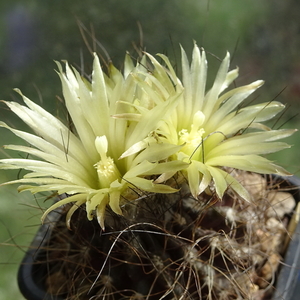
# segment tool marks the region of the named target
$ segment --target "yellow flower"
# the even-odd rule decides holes
[[[152,64],[152,72],[141,72],[140,84],[148,94],[152,102],[149,106],[155,108],[157,104],[166,101],[175,95],[179,95],[178,105],[168,115],[164,117],[156,132],[161,142],[176,145],[182,145],[182,148],[171,158],[189,163],[189,167],[182,170],[188,180],[192,195],[196,197],[210,186],[212,179],[216,193],[220,199],[229,186],[247,200],[249,196],[247,192],[238,181],[225,170],[232,168],[266,174],[273,173],[283,175],[290,175],[287,171],[260,155],[278,151],[291,146],[277,140],[290,136],[296,130],[272,130],[261,123],[272,118],[283,109],[284,105],[276,101],[242,107],[243,101],[258,88],[262,85],[263,81],[259,80],[247,85],[234,88],[225,92],[229,86],[238,76],[238,69],[229,70],[230,58],[228,52],[221,64],[212,87],[206,92],[207,64],[205,52],[195,45],[193,50],[192,61],[190,65],[184,50],[182,48],[182,82],[177,76],[168,58],[163,54],[158,55],[165,64],[161,65],[153,56],[147,54]],[[163,174],[156,182],[163,182],[178,171],[174,170]],[[144,110],[141,114],[147,113]]]
[[[81,77],[79,73],[67,64],[64,74],[61,64],[57,63],[66,106],[74,127],[73,133],[58,119],[27,98],[18,90],[26,106],[13,102],[5,102],[12,111],[16,114],[33,130],[34,134],[14,129],[0,121],[0,126],[7,128],[31,146],[10,145],[4,147],[29,154],[29,158],[12,158],[0,160],[0,169],[24,169],[29,171],[24,177],[4,184],[20,183],[19,191],[29,190],[33,193],[48,191],[54,191],[69,196],[51,206],[44,214],[43,218],[52,210],[61,205],[74,203],[67,216],[68,227],[72,215],[79,206],[85,204],[88,219],[92,219],[95,213],[101,227],[104,228],[104,218],[107,205],[117,214],[122,214],[121,206],[127,202],[136,199],[141,192],[160,193],[172,193],[176,191],[167,180],[177,173],[184,174],[188,181],[191,193],[195,198],[204,191],[215,192],[221,198],[229,186],[248,201],[249,196],[244,187],[228,172],[231,168],[267,174],[289,175],[290,174],[261,155],[281,150],[290,146],[285,143],[276,141],[293,134],[296,130],[273,130],[261,123],[272,118],[283,109],[284,105],[275,101],[243,107],[244,100],[264,83],[260,80],[244,86],[225,91],[238,75],[238,69],[229,71],[230,58],[228,53],[222,62],[212,87],[206,92],[207,64],[205,53],[195,45],[191,65],[188,60],[185,52],[182,48],[182,81],[178,78],[168,58],[164,55],[159,55],[165,65],[160,63],[148,53],[135,68],[128,55],[125,59],[123,74],[112,65],[109,66],[109,75],[103,74],[98,57],[95,56],[91,82]],[[147,68],[147,57],[152,61],[151,69]]]
[[[68,213],[67,220],[68,226],[73,213],[82,204],[86,205],[87,217],[91,220],[96,213],[100,225],[104,229],[104,218],[105,210],[107,203],[116,214],[122,214],[120,205],[129,200],[133,200],[141,191],[157,193],[170,193],[176,191],[169,186],[155,183],[153,177],[162,173],[162,169],[183,169],[187,163],[167,162],[167,158],[179,150],[181,146],[166,144],[158,144],[153,134],[162,118],[176,105],[177,97],[171,97],[163,103],[148,111],[140,121],[129,121],[114,116],[122,113],[137,101],[144,101],[145,94],[139,87],[134,74],[140,72],[141,66],[134,67],[127,55],[125,61],[124,74],[118,71],[114,66],[110,65],[108,76],[103,73],[98,57],[95,55],[91,83],[81,77],[79,73],[67,64],[65,74],[60,64],[58,66],[66,106],[75,128],[74,133],[58,119],[27,98],[18,91],[26,105],[26,107],[15,102],[5,102],[12,111],[17,115],[33,130],[35,134],[13,129],[1,121],[0,126],[7,128],[31,146],[10,145],[4,148],[23,152],[29,154],[29,158],[12,158],[0,160],[0,169],[24,169],[30,171],[22,178],[5,184],[20,183],[19,191],[29,190],[33,193],[48,191],[56,191],[60,194],[66,193],[68,197],[51,206],[45,213],[43,217],[49,212],[57,207],[67,203],[75,203]],[[129,149],[136,149],[132,155],[122,155]],[[130,192],[135,189],[137,193]]]

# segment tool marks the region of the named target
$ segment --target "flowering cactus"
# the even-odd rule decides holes
[[[227,171],[232,168],[267,174],[273,173],[286,175],[290,173],[259,155],[281,150],[290,146],[285,143],[276,141],[291,135],[296,130],[272,130],[261,123],[272,118],[285,107],[276,101],[240,108],[243,101],[264,83],[260,81],[224,92],[238,76],[238,69],[229,71],[229,53],[221,64],[212,88],[206,93],[207,63],[205,53],[195,45],[191,66],[185,52],[182,48],[182,82],[177,76],[168,58],[163,55],[159,55],[165,64],[161,64],[148,53],[135,67],[127,54],[125,61],[123,74],[110,64],[108,76],[102,71],[98,57],[95,55],[91,82],[81,77],[77,71],[66,63],[66,70],[58,63],[58,73],[61,80],[66,107],[74,125],[73,132],[58,119],[27,98],[18,90],[26,106],[13,102],[5,102],[9,108],[25,122],[35,133],[30,133],[14,129],[1,121],[0,126],[7,128],[31,146],[8,145],[4,148],[29,154],[28,158],[10,158],[0,160],[0,169],[24,169],[29,171],[24,177],[4,184],[18,183],[20,191],[28,190],[34,193],[46,191],[55,191],[69,196],[54,204],[45,212],[43,218],[52,210],[67,203],[74,203],[67,216],[68,227],[72,215],[79,206],[85,204],[88,220],[96,214],[100,226],[104,228],[105,210],[108,204],[116,214],[122,214],[121,206],[135,199],[142,193],[173,193],[178,190],[169,184],[169,179],[176,174],[183,174],[188,181],[191,193],[196,199],[201,192],[215,192],[220,199],[229,187],[249,201],[247,190]],[[149,69],[146,65],[149,58],[152,64]]]

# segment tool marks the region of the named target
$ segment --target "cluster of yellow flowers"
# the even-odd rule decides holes
[[[88,218],[92,219],[95,214],[100,225],[104,229],[105,210],[107,205],[117,214],[122,214],[121,205],[132,198],[132,190],[151,193],[173,193],[177,191],[168,184],[168,180],[176,174],[180,173],[187,179],[192,196],[197,198],[199,194],[212,187],[220,199],[229,186],[248,201],[248,193],[239,182],[223,168],[227,167],[267,174],[273,173],[286,175],[290,173],[259,155],[277,151],[290,147],[285,143],[276,141],[291,135],[295,130],[272,130],[261,123],[272,118],[285,107],[281,103],[274,101],[240,108],[244,100],[264,83],[260,80],[247,85],[226,91],[227,87],[238,77],[238,69],[229,71],[230,57],[228,53],[221,64],[211,90],[206,91],[207,63],[205,52],[194,45],[191,65],[182,48],[182,81],[178,77],[168,58],[164,55],[159,55],[161,63],[147,52],[136,66],[126,54],[123,74],[110,64],[108,75],[103,72],[97,55],[95,55],[91,82],[80,76],[79,72],[67,64],[64,72],[61,64],[57,64],[66,106],[75,128],[74,133],[58,119],[27,98],[18,90],[26,106],[13,102],[5,102],[9,108],[25,122],[34,132],[33,134],[15,129],[1,121],[0,126],[7,128],[30,145],[8,145],[4,148],[29,153],[29,158],[10,158],[0,160],[0,169],[24,169],[30,171],[23,178],[3,184],[19,183],[19,191],[29,190],[33,193],[45,191],[56,191],[60,194],[66,193],[68,197],[55,203],[45,212],[44,216],[52,210],[67,203],[74,203],[67,216],[67,224],[76,209],[85,203]]]

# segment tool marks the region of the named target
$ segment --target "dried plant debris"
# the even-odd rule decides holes
[[[187,188],[173,195],[146,195],[122,207],[123,217],[107,210],[106,228],[103,232],[96,221],[87,221],[84,208],[76,211],[71,223],[71,231],[66,228],[64,213],[52,232],[51,239],[42,247],[38,263],[46,268],[45,284],[49,293],[70,300],[84,299],[133,299],[138,300],[151,299],[225,299],[268,299],[274,291],[277,271],[282,259],[284,240],[288,234],[286,227],[295,205],[295,200],[276,182],[269,178],[247,172],[234,172],[234,176],[248,189],[252,196],[252,202],[247,202],[228,189],[221,202],[213,195],[201,194],[197,200],[191,196]]]

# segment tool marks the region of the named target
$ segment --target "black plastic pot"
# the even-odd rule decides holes
[[[47,293],[45,287],[44,279],[47,272],[48,263],[40,263],[47,261],[45,258],[46,253],[43,249],[49,239],[52,229],[55,225],[56,221],[61,217],[61,210],[55,210],[48,215],[46,223],[40,227],[20,266],[18,274],[18,282],[20,290],[26,299],[31,300],[65,300],[59,296],[55,296]],[[299,299],[300,291],[300,222],[298,222],[297,226],[285,255],[284,263],[281,268],[276,285],[276,289],[272,299],[294,300]],[[285,178],[274,176],[274,179],[280,183],[280,186],[285,188],[288,192],[292,193],[297,203],[300,202],[300,179],[294,176]]]
[[[45,288],[44,278],[47,273],[47,264],[42,264],[38,261],[45,261],[45,251],[41,250],[45,245],[51,234],[53,226],[55,226],[56,221],[61,217],[60,210],[55,210],[48,214],[47,218],[44,224],[40,227],[33,240],[24,258],[21,263],[18,274],[18,282],[19,288],[25,299],[32,300],[64,300],[62,298],[48,294]]]
[[[300,220],[297,225],[297,226],[294,232],[288,248],[285,255],[284,262],[280,270],[279,276],[277,281],[275,294],[272,299],[275,300],[279,299],[290,300],[298,300],[300,296]],[[300,178],[294,176],[287,179],[287,182],[293,186],[298,187],[298,189],[293,191],[293,194],[298,204],[300,201]],[[297,215],[298,221],[300,216],[300,212],[298,210],[298,217]]]

